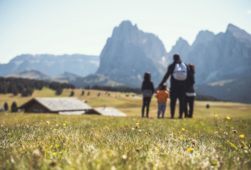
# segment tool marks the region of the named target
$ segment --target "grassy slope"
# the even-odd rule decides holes
[[[129,117],[125,118],[117,118],[97,116],[66,116],[43,114],[0,114],[0,159],[1,163],[0,168],[13,169],[30,169],[34,168],[45,169],[51,168],[72,169],[158,169],[219,169],[251,169],[251,106],[237,103],[210,102],[211,108],[205,109],[206,102],[196,102],[195,118],[187,120],[170,119],[160,120],[156,120],[156,103],[155,98],[152,102],[151,109],[151,115],[152,119],[143,119],[139,118],[141,99],[139,96],[132,96],[132,94],[112,93],[109,97],[102,92],[101,97],[97,97],[98,91],[92,91],[90,96],[80,96],[80,90],[75,92],[77,97],[83,100],[87,100],[91,106],[114,106],[127,113]],[[9,102],[16,100],[19,105],[30,99],[16,97],[14,98],[9,95],[0,95],[0,105],[5,101]],[[54,93],[47,88],[42,91],[36,91],[33,96],[54,96]],[[70,92],[65,90],[62,96],[67,96]],[[245,139],[240,139],[239,134],[245,134]]]

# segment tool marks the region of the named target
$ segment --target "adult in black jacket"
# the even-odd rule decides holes
[[[142,83],[141,89],[143,96],[142,112],[141,114],[142,118],[146,115],[147,119],[149,116],[149,109],[151,101],[152,96],[154,92],[154,86],[151,80],[151,74],[146,72],[144,75],[144,79]],[[146,112],[145,114],[145,110],[146,108]]]
[[[174,54],[173,59],[173,63],[168,66],[168,69],[159,86],[161,86],[166,82],[169,77],[171,77],[170,84],[171,82],[170,89],[170,108],[171,118],[174,118],[176,102],[178,98],[179,101],[179,118],[182,118],[183,116],[184,109],[185,103],[185,96],[186,84],[186,80],[177,80],[175,79],[173,74],[176,66],[176,64],[183,64],[179,55],[178,54]]]
[[[195,98],[196,94],[194,89],[195,79],[194,75],[195,73],[195,69],[194,65],[190,64],[188,66],[188,75],[186,83],[186,91],[185,102],[185,106],[184,110],[185,114],[186,117],[191,118],[193,117],[194,103]]]

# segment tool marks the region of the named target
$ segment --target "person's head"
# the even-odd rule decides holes
[[[180,63],[181,61],[180,55],[178,54],[174,54],[173,57],[173,61],[176,63]]]
[[[193,73],[194,75],[195,71],[195,66],[192,64],[188,64],[188,67],[192,74]]]
[[[144,81],[151,81],[151,74],[149,72],[145,72],[144,75]]]
[[[161,85],[160,90],[166,90],[167,89],[167,85],[166,84],[162,84],[164,85]]]

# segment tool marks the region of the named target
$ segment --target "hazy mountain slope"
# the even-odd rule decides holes
[[[8,64],[4,64],[0,65],[0,75],[6,75],[16,73],[23,71],[34,70],[40,71],[40,72],[50,76],[56,76],[64,73],[65,72],[70,72],[77,75],[81,76],[85,76],[89,74],[95,73],[98,67],[99,63],[99,58],[96,56],[90,56],[78,54],[66,55],[57,55],[43,54],[37,55],[23,54],[25,55],[20,55],[11,60]]]
[[[137,25],[132,25],[131,21],[123,21],[119,26],[114,28],[112,35],[107,41],[101,53],[100,58],[100,65],[96,74],[100,74],[118,82],[131,86],[139,86],[142,79],[143,74],[147,71],[152,73],[153,80],[158,83],[165,69],[166,65],[166,59],[165,61],[166,52],[165,48],[163,44],[159,38],[153,34],[144,32],[138,29]]]
[[[217,34],[216,35],[211,32],[207,31],[203,31],[199,32],[194,42],[191,46],[183,45],[179,45],[183,43],[178,41],[168,55],[171,59],[173,53],[180,53],[183,59],[187,63],[191,63],[195,64],[196,68],[196,82],[198,86],[198,91],[202,94],[213,96],[221,99],[238,101],[245,102],[251,102],[251,100],[244,91],[248,92],[250,91],[249,84],[251,81],[251,77],[248,75],[251,71],[251,35],[244,30],[233,25],[234,24],[229,24],[225,32]],[[219,85],[211,86],[218,83],[222,84],[218,86]]]
[[[50,78],[50,77],[36,70],[31,70],[27,71],[22,71],[18,73],[13,73],[6,76],[7,77],[12,77],[21,78],[30,79],[45,80],[49,80]]]

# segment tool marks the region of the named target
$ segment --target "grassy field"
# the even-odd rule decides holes
[[[113,169],[202,169],[251,169],[251,105],[235,103],[213,102],[196,102],[194,118],[181,120],[177,119],[172,120],[167,118],[163,120],[156,119],[156,100],[152,100],[150,119],[141,119],[140,115],[141,97],[134,94],[126,93],[111,93],[107,95],[102,91],[100,98],[96,95],[101,91],[90,91],[90,96],[80,96],[81,90],[75,90],[75,97],[87,101],[92,107],[101,106],[114,106],[129,115],[125,118],[107,117],[90,115],[76,116],[54,115],[46,114],[0,113],[0,169]],[[10,95],[0,95],[0,105],[7,101],[10,105],[12,101],[16,101],[20,105],[31,98],[14,97]],[[54,92],[48,89],[34,92],[33,96],[54,96]],[[71,91],[65,90],[61,96],[68,96]],[[206,109],[205,105],[209,103],[211,109]],[[169,106],[166,113],[169,117]]]

